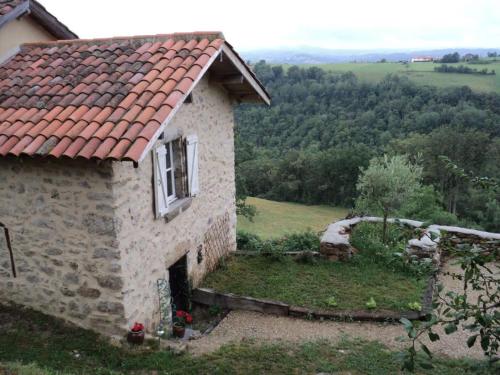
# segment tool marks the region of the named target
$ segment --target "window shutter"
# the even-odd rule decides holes
[[[154,151],[154,184],[156,215],[158,217],[165,215],[168,211],[167,189],[166,166],[166,149],[164,144],[157,147]]]
[[[196,196],[199,192],[199,187],[198,164],[198,139],[196,135],[191,135],[186,138],[187,169],[188,177],[188,184],[189,192],[190,196]]]

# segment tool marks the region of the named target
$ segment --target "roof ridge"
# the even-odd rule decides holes
[[[195,31],[193,32],[178,32],[163,34],[137,35],[131,36],[119,36],[100,38],[78,39],[34,42],[23,43],[20,48],[25,47],[58,46],[67,44],[76,45],[80,45],[92,43],[117,42],[120,41],[147,40],[151,42],[162,41],[172,39],[175,41],[185,39],[183,40],[196,39],[207,39],[211,41],[217,39],[226,39],[221,31]]]

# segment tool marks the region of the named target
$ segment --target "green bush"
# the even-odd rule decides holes
[[[385,245],[382,240],[381,223],[372,223],[364,222],[357,225],[354,229],[351,236],[351,244],[360,251],[354,256],[352,261],[362,263],[376,262],[385,266],[396,272],[409,273],[418,276],[427,276],[432,269],[430,264],[424,261],[419,261],[407,258],[404,251],[409,240],[418,236],[415,230],[407,227],[402,224],[389,224],[387,234],[387,242]]]
[[[252,251],[259,251],[262,241],[259,236],[258,236],[254,234],[239,230],[238,229],[236,238],[237,242],[237,249],[241,250]]]
[[[445,210],[441,195],[431,186],[423,186],[415,191],[412,195],[402,206],[395,216],[401,217],[410,218],[432,224],[447,225],[458,225],[459,223],[457,216]]]
[[[311,231],[307,231],[302,233],[296,233],[288,235],[277,241],[283,248],[284,252],[307,251],[319,251],[320,244],[320,240],[318,235]]]
[[[307,231],[302,233],[294,233],[277,239],[263,240],[258,236],[244,231],[237,231],[237,247],[239,250],[254,251],[268,251],[272,248],[280,248],[280,250],[284,252],[307,251],[319,251],[320,241],[319,236],[315,233],[311,231]]]
[[[237,231],[237,246],[239,250],[252,251],[258,251],[263,255],[272,257],[278,259],[286,252],[296,252],[305,251],[310,252],[315,251],[319,251],[320,241],[319,236],[312,231],[308,231],[301,233],[295,233],[277,239],[263,240],[258,236],[253,234],[242,231]]]

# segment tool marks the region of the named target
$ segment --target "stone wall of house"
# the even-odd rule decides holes
[[[235,250],[236,213],[235,207],[234,142],[233,134],[234,120],[232,103],[226,92],[214,85],[205,78],[195,87],[192,103],[184,104],[167,128],[168,137],[186,136],[197,133],[199,140],[199,171],[200,193],[192,199],[190,206],[171,220],[155,218],[153,184],[153,168],[152,155],[148,155],[135,169],[128,163],[114,163],[113,180],[117,217],[122,224],[118,231],[118,240],[122,255],[122,265],[124,277],[124,301],[126,322],[131,325],[134,321],[144,322],[149,331],[155,330],[158,323],[158,303],[157,280],[163,278],[168,279],[168,268],[182,256],[187,255],[188,271],[191,283],[196,286],[218,256],[222,253]],[[198,264],[198,250],[203,254],[203,260]]]
[[[109,163],[99,164],[67,160],[15,159],[0,158],[0,222],[8,229],[17,276],[13,277],[12,267],[3,228],[0,228],[0,302],[12,302],[34,308],[48,314],[68,320],[80,326],[111,334],[119,333],[124,324],[121,267],[117,237],[121,224],[114,216],[114,198],[112,192],[112,169]]]

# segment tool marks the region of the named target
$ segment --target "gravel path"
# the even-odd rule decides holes
[[[216,328],[210,335],[202,337],[201,339],[189,342],[188,350],[194,354],[201,354],[213,351],[228,343],[252,340],[259,342],[308,342],[320,340],[327,340],[333,343],[338,342],[344,338],[360,338],[366,340],[376,340],[393,349],[400,349],[408,346],[408,342],[401,342],[401,337],[407,337],[400,324],[395,324],[364,322],[357,322],[351,323],[324,321],[309,321],[301,319],[268,315],[246,311],[232,311]],[[482,353],[478,344],[470,350],[465,344],[468,334],[460,330],[451,335],[446,335],[441,329],[435,330],[441,336],[441,340],[434,343],[425,340],[431,351],[455,358],[466,357],[482,358]],[[447,289],[458,289],[461,281],[454,280],[449,277],[443,277],[442,281]],[[444,266],[444,271],[457,270],[459,269],[449,263]]]

